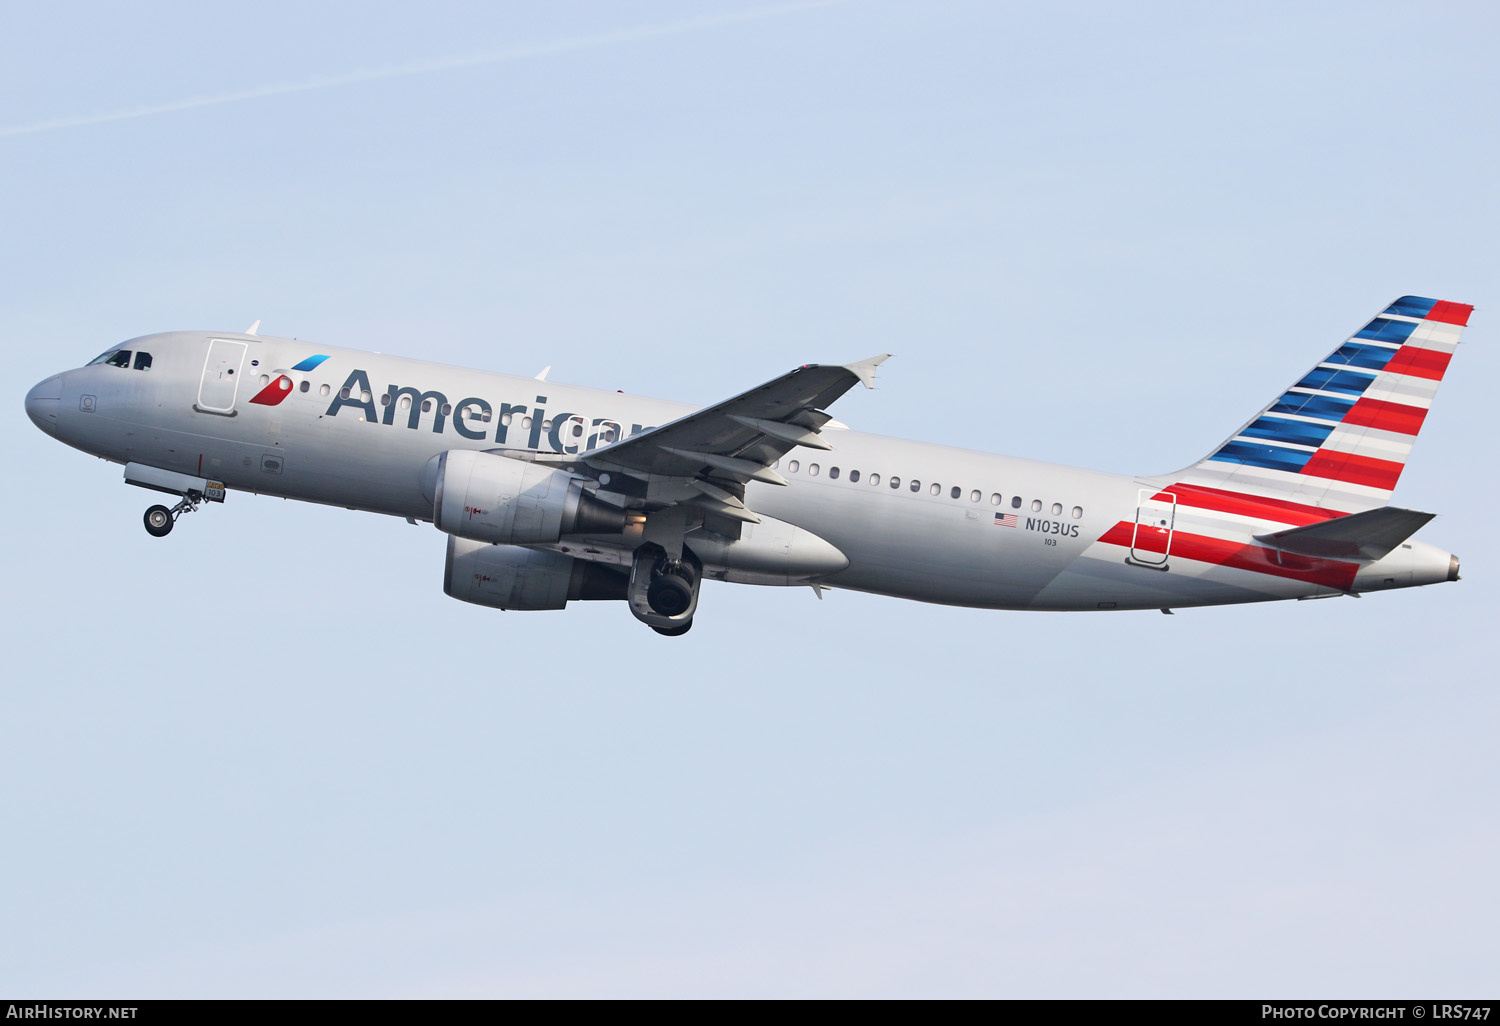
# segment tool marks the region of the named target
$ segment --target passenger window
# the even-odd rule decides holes
[[[808,472],[810,476],[817,476],[820,468],[818,464],[814,463],[809,465]]]
[[[913,494],[919,492],[921,485],[919,480],[913,479],[910,483],[910,490]]]
[[[800,467],[799,461],[795,460],[791,460],[788,464],[788,471],[793,474],[797,473]]]
[[[1051,507],[1051,514],[1054,516],[1060,516],[1063,508],[1061,503],[1053,503]]]
[[[889,486],[893,489],[898,489],[900,486],[900,478],[897,476],[892,476],[889,480]]]
[[[1014,496],[1011,501],[1011,507],[1015,509],[1020,509],[1024,500],[1019,496]]]
[[[779,459],[774,461],[770,466],[771,469],[776,469],[779,465],[780,462]]]
[[[269,384],[270,380],[269,375],[265,374],[261,374],[259,377],[259,384],[263,387]]]
[[[970,492],[970,502],[979,502],[981,498],[981,491],[976,489]]]
[[[829,471],[829,477],[834,480],[838,479],[840,475],[840,468],[836,467],[831,467]]]
[[[933,482],[929,490],[931,495],[936,496],[940,496],[941,492],[941,485]]]
[[[346,386],[346,387],[341,388],[340,392],[341,398],[346,399],[350,398],[350,388]]]
[[[860,478],[860,472],[857,470],[851,470],[849,476],[849,481],[852,483],[857,483]]]
[[[310,389],[310,382],[307,380],[303,380],[300,384],[299,388],[302,393],[307,393]]]
[[[1076,506],[1072,508],[1071,514],[1073,519],[1079,519],[1082,517],[1083,513],[1081,506]]]
[[[951,488],[950,495],[952,499],[959,499],[961,494],[961,489],[958,485]]]
[[[361,392],[361,402],[365,403],[369,403],[372,398],[371,392],[365,390]]]
[[[880,483],[880,475],[877,473],[873,473],[869,475],[869,483],[873,486],[878,486]]]
[[[581,437],[583,434],[583,427],[581,422],[575,422],[572,433],[574,437]]]
[[[441,415],[445,417],[451,415],[452,409],[451,404],[445,403],[441,405],[440,411]]]
[[[138,370],[149,370],[152,364],[152,355],[143,351],[138,351],[135,356],[134,368]]]
[[[129,368],[132,353],[128,350],[119,350],[103,362],[107,365],[123,368]]]
[[[331,392],[331,386],[325,383],[320,386],[320,396],[325,397],[329,396]]]
[[[998,506],[1001,504],[1002,498],[999,493],[993,493],[990,498],[990,501],[993,506]]]
[[[1031,510],[1034,512],[1040,512],[1042,508],[1042,504],[1041,500],[1037,499],[1032,501],[1031,506]]]
[[[390,405],[392,401],[392,396],[388,393],[386,393],[381,396],[380,404],[384,407]]]

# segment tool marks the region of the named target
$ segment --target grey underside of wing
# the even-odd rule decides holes
[[[773,480],[776,475],[756,475],[797,445],[832,448],[817,432],[832,418],[823,410],[859,382],[871,384],[875,367],[887,357],[882,356],[846,366],[812,365],[801,367],[737,396],[651,430],[591,452],[582,457],[582,462],[599,471],[616,470],[635,476],[709,479],[742,484],[750,479]]]

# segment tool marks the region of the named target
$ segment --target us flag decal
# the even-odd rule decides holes
[[[1017,514],[997,513],[994,516],[994,525],[1013,528],[1018,528],[1018,518]]]

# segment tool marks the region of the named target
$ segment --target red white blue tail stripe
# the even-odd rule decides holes
[[[1121,520],[1100,536],[1089,554],[1101,559],[1171,570],[1181,592],[1184,578],[1241,588],[1246,596],[1272,598],[1306,594],[1308,584],[1331,593],[1352,590],[1363,560],[1297,554],[1266,540],[1268,535],[1386,506],[1472,310],[1472,306],[1409,296],[1396,300],[1287,389],[1204,460],[1176,474],[1141,480],[1140,498],[1133,517]]]
[[[1464,304],[1407,296],[1392,303],[1197,465],[1173,477],[1180,483],[1280,499],[1333,512],[1349,513],[1384,506],[1395,486],[1473,308]]]

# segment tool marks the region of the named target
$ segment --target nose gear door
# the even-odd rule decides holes
[[[201,379],[198,398],[194,408],[201,412],[233,416],[241,369],[248,346],[245,342],[215,339],[210,341]]]

